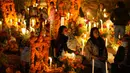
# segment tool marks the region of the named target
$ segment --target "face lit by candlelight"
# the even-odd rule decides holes
[[[98,30],[95,29],[93,32],[93,36],[96,38],[100,37],[99,36],[99,34]]]
[[[63,34],[66,35],[68,34],[68,29],[66,28],[63,29]]]

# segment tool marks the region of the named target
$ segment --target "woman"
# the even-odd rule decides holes
[[[95,69],[100,69],[101,73],[105,73],[105,64],[104,63],[107,59],[107,50],[105,46],[105,42],[100,36],[100,35],[99,31],[97,27],[93,27],[91,30],[90,35],[90,37],[87,42],[84,49],[85,49],[85,54],[86,58],[90,63],[91,64],[92,63],[92,59],[94,59],[94,63]]]
[[[68,38],[67,33],[68,35],[67,28],[66,26],[60,26],[58,33],[58,36],[56,40],[56,50],[57,48],[56,52],[57,50],[56,54],[58,58],[61,54],[63,50],[66,51],[70,52],[68,53],[74,52],[72,50],[68,49],[67,44]]]

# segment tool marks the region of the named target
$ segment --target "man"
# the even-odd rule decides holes
[[[110,18],[111,20],[114,24],[115,40],[116,43],[119,38],[119,34],[121,39],[124,35],[125,33],[125,27],[130,19],[127,9],[126,10],[125,5],[122,1],[118,1],[120,2],[117,2],[116,7],[113,11]]]
[[[122,39],[122,43],[118,48],[117,52],[114,59],[114,62],[111,67],[111,73],[126,73],[127,69],[125,68],[129,68],[126,66],[129,66],[127,62],[129,58],[128,56],[129,52],[128,52],[130,45],[129,47],[130,42],[129,39],[130,41],[130,36],[126,34],[125,34]]]

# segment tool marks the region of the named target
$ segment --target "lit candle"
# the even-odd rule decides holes
[[[18,22],[20,22],[20,19],[18,19]]]
[[[26,29],[26,20],[24,20],[24,26]]]
[[[88,11],[87,14],[87,18],[88,18],[90,13]]]
[[[106,12],[106,9],[104,9],[103,12]]]
[[[89,22],[89,33],[91,30],[91,22]]]
[[[94,73],[94,59],[92,59],[92,73]]]
[[[10,23],[12,26],[12,19],[10,19]]]
[[[106,17],[107,19],[107,14],[106,13],[103,14],[105,19]]]
[[[75,55],[76,54],[72,53],[72,59],[75,60]]]
[[[107,62],[105,62],[106,69],[106,73],[108,73],[108,71]]]
[[[121,38],[120,34],[119,37],[118,35],[119,39]]]
[[[21,29],[23,34],[25,35],[26,33],[26,28],[23,28]]]
[[[108,39],[106,37],[106,48],[108,44]]]
[[[35,24],[35,19],[32,19],[32,26],[31,26],[32,28]]]
[[[2,31],[2,21],[0,21],[0,31]]]
[[[28,11],[31,9],[27,8]]]
[[[94,23],[94,27],[96,27],[96,23]]]
[[[50,69],[52,66],[52,59],[53,58],[49,57]]]
[[[101,29],[103,32],[103,22],[100,18],[101,25]]]
[[[47,24],[47,20],[45,20],[45,24]]]
[[[64,25],[64,17],[61,17],[61,26]]]

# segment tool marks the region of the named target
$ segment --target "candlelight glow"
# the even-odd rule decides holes
[[[73,59],[74,61],[75,57],[75,54],[73,53],[64,52],[64,54],[63,55],[68,58],[71,59]]]
[[[108,44],[108,39],[106,37],[106,48]]]
[[[105,12],[104,14],[104,18],[107,18],[108,16]]]
[[[30,32],[35,32],[35,29],[31,27],[30,28]]]
[[[114,58],[113,54],[108,52],[108,61],[109,63],[113,63],[114,62]]]
[[[52,66],[52,59],[53,58],[49,57],[50,69]]]
[[[100,18],[101,25],[101,29],[103,32],[103,22]]]
[[[91,12],[87,12],[87,19],[89,17],[90,13]]]
[[[2,21],[0,21],[0,32],[2,29]]]
[[[35,19],[32,19],[32,28],[35,24]]]
[[[20,19],[18,19],[18,22],[20,22]]]
[[[106,9],[104,9],[103,12],[106,12]]]
[[[21,29],[23,34],[25,35],[26,33],[26,28],[23,28]]]
[[[27,8],[28,11],[31,9]]]
[[[61,26],[64,25],[64,17],[61,17]]]
[[[68,13],[67,15],[67,19],[68,21],[70,17],[70,13]]]
[[[94,23],[94,27],[96,27],[96,23]]]
[[[91,30],[91,22],[89,22],[89,33]]]
[[[0,25],[2,25],[2,21],[0,21]]]

